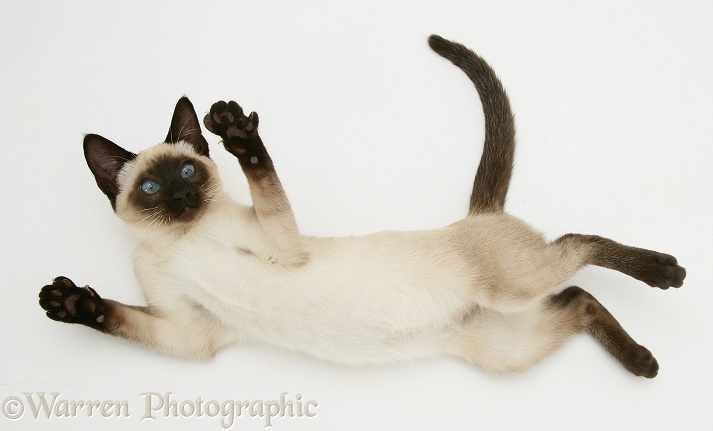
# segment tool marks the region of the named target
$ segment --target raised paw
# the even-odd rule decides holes
[[[257,113],[253,112],[248,116],[245,116],[242,108],[234,101],[227,102],[220,101],[213,104],[209,112],[204,119],[204,123],[207,129],[213,133],[220,136],[226,143],[231,140],[238,139],[246,139],[256,135],[259,121]]]
[[[60,276],[54,279],[52,284],[44,286],[41,290],[39,296],[39,303],[50,319],[70,323],[78,323],[99,329],[104,326],[106,308],[104,301],[90,286],[78,287],[68,278]]]

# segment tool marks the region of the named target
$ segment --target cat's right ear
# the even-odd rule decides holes
[[[85,136],[83,144],[85,158],[89,167],[95,178],[97,185],[101,190],[109,199],[113,209],[116,210],[116,198],[119,192],[118,175],[125,163],[136,157],[136,154],[127,151],[105,138],[101,136],[93,134],[89,134]]]
[[[165,142],[174,144],[180,141],[184,141],[191,145],[198,154],[209,157],[209,150],[208,143],[202,134],[199,119],[192,104],[188,98],[184,96],[177,103],[172,118],[171,124]]]

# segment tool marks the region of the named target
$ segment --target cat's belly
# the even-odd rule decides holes
[[[307,353],[341,363],[369,363],[428,356],[437,352],[441,332],[459,323],[472,305],[468,292],[472,290],[473,276],[458,257],[444,249],[435,236],[393,233],[383,233],[373,236],[337,239],[305,239],[311,254],[310,263],[299,269],[280,269],[240,250],[219,250],[213,255],[204,251],[200,256],[186,256],[187,261],[172,263],[180,267],[191,265],[195,285],[185,292],[192,300],[208,310],[236,333],[239,339],[257,341]]]

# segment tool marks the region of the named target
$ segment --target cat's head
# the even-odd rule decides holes
[[[135,154],[120,147],[107,139],[95,134],[88,134],[84,140],[84,150],[86,161],[96,180],[98,186],[108,198],[116,214],[130,226],[141,230],[154,229],[158,230],[187,227],[202,216],[213,199],[222,189],[216,166],[209,156],[208,144],[202,134],[198,118],[190,101],[184,97],[179,100],[175,109],[168,134],[164,142]]]

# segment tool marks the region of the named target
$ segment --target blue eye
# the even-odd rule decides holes
[[[155,194],[155,193],[159,191],[160,187],[160,185],[156,182],[152,180],[145,180],[141,185],[141,190],[145,193],[149,195]]]
[[[186,179],[192,177],[195,173],[195,168],[193,164],[189,163],[185,163],[182,167],[181,170],[181,174],[182,178]]]

